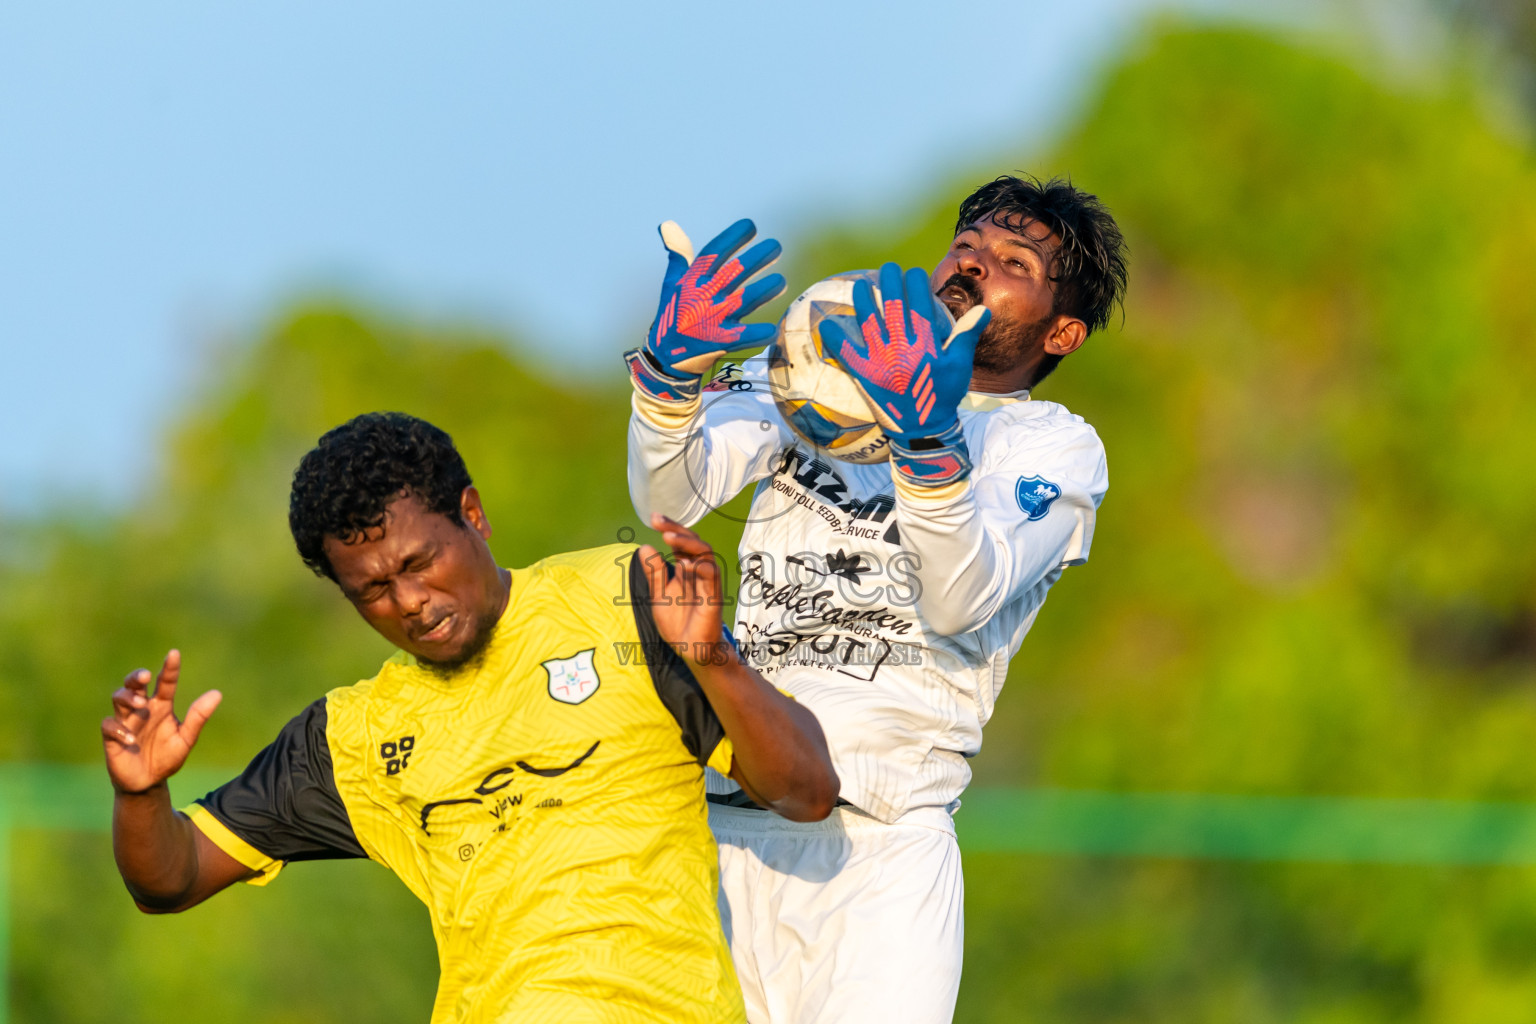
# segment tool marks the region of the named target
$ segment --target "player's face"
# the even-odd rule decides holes
[[[980,220],[959,232],[931,277],[936,295],[957,318],[977,303],[987,306],[993,317],[978,342],[974,365],[981,371],[1006,372],[1030,356],[1058,321],[1052,313],[1054,298],[1048,271],[1060,239],[1038,220],[1025,221],[1017,231],[988,219]]]
[[[426,509],[420,499],[409,493],[389,504],[383,523],[349,543],[331,535],[324,539],[324,549],[343,592],[366,621],[388,641],[427,664],[453,668],[472,658],[486,643],[507,603],[508,579],[495,562],[487,543],[491,530],[475,488],[465,488],[461,503],[462,525]]]

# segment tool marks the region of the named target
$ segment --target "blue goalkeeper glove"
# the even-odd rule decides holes
[[[985,306],[972,307],[955,323],[937,309],[926,272],[916,267],[903,274],[898,264],[885,263],[878,274],[883,308],[877,308],[873,290],[867,281],[857,281],[853,291],[854,317],[828,317],[818,325],[824,349],[851,375],[892,443],[892,458],[899,477],[917,486],[940,487],[966,478],[972,468],[957,408],[968,390],[976,342],[991,317]]]
[[[718,235],[695,258],[690,240],[676,223],[668,220],[658,228],[669,257],[657,314],[643,347],[624,353],[633,384],[645,395],[662,403],[686,405],[699,395],[703,377],[726,352],[766,345],[777,332],[773,324],[742,324],[738,321],[781,293],[786,285],[782,275],[775,273],[748,284],[749,279],[775,262],[782,251],[778,242],[767,238],[738,258],[735,253],[757,234],[753,221],[743,218]]]

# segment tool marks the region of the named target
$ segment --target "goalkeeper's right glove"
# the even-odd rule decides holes
[[[891,443],[891,458],[897,480],[921,488],[935,489],[957,483],[969,476],[972,466],[957,411],[969,388],[976,345],[992,314],[983,306],[973,306],[954,323],[933,295],[927,273],[918,267],[903,273],[897,263],[884,263],[879,273],[880,305],[867,279],[856,281],[853,291],[854,316],[830,316],[818,323],[824,349],[854,380]]]
[[[784,291],[784,276],[774,273],[748,284],[748,279],[776,262],[782,250],[778,242],[767,238],[736,259],[734,254],[757,234],[753,221],[743,218],[718,235],[695,258],[690,240],[676,223],[668,220],[658,228],[669,257],[657,314],[643,347],[624,353],[633,385],[644,397],[671,406],[690,406],[700,395],[703,377],[726,352],[766,345],[777,332],[773,324],[742,324],[738,321]]]

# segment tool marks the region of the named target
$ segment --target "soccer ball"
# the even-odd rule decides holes
[[[838,274],[813,284],[792,302],[779,324],[777,336],[768,351],[770,386],[779,411],[794,433],[818,449],[838,459],[856,463],[877,463],[889,459],[889,440],[870,411],[865,398],[848,374],[823,352],[818,326],[827,316],[853,315],[853,290],[856,280],[867,280],[874,289],[877,305],[880,301],[877,271],[867,270]]]

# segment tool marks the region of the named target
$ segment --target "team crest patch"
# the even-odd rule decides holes
[[[1021,477],[1016,486],[1016,498],[1021,510],[1025,512],[1030,522],[1044,518],[1053,503],[1061,495],[1061,488],[1039,476]]]
[[[569,658],[545,660],[542,664],[548,674],[548,693],[554,700],[569,704],[580,704],[596,692],[601,683],[593,661],[595,648],[582,651]]]

